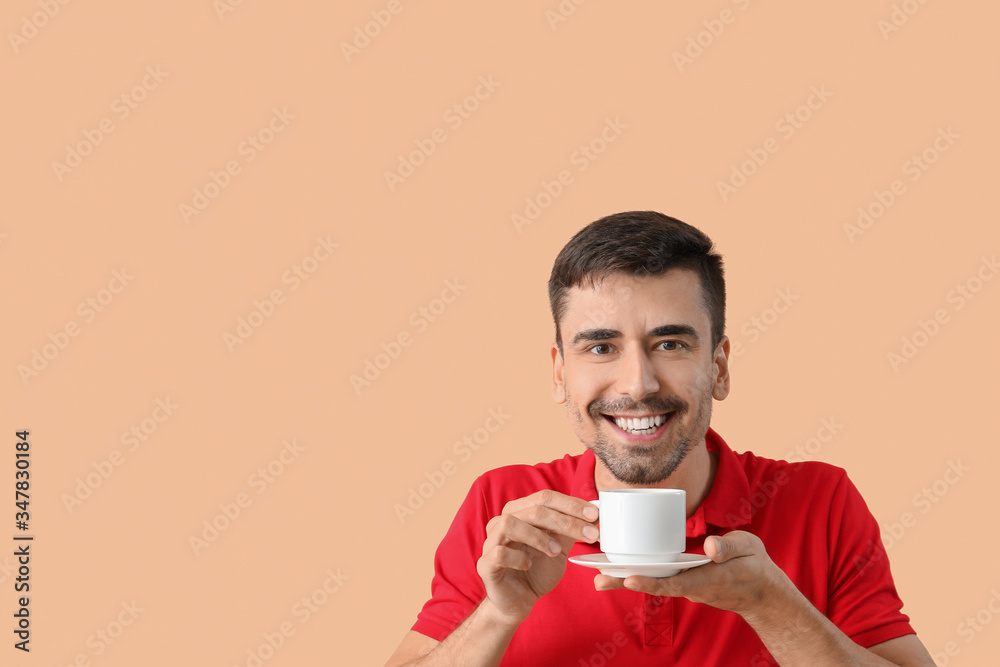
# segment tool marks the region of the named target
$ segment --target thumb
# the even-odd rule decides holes
[[[718,563],[726,562],[737,555],[738,550],[732,538],[725,536],[711,536],[705,539],[704,550],[707,557],[711,558],[713,562]]]
[[[755,535],[742,531],[733,531],[723,536],[717,535],[706,538],[704,545],[705,554],[715,562],[720,563],[739,557],[751,555],[762,550],[762,545]]]

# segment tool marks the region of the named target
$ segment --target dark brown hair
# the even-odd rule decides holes
[[[701,287],[703,305],[710,318],[713,350],[720,342],[725,330],[725,288],[722,256],[716,252],[710,238],[695,227],[676,219],[654,211],[630,211],[604,217],[591,223],[578,232],[560,252],[554,263],[548,286],[550,305],[556,329],[556,341],[561,354],[563,350],[559,323],[565,313],[567,292],[570,288],[587,285],[593,287],[606,276],[617,273],[639,276],[659,276],[673,268],[692,269],[698,276]]]

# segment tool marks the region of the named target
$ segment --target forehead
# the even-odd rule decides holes
[[[688,324],[707,336],[710,328],[710,319],[703,302],[701,285],[697,274],[690,269],[674,268],[659,276],[635,276],[617,273],[609,275],[592,287],[588,285],[573,287],[567,291],[566,306],[561,325],[568,338],[578,331],[590,328],[611,327],[624,332],[636,328],[644,332],[665,324]]]

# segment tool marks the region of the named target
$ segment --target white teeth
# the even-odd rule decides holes
[[[666,421],[666,415],[656,415],[652,417],[634,418],[623,418],[619,417],[613,419],[620,429],[635,433],[652,433]]]

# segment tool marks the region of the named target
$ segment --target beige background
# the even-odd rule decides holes
[[[0,459],[2,554],[13,552],[14,431],[31,429],[31,654],[12,649],[14,556],[0,557],[2,665],[248,665],[269,633],[293,629],[264,665],[383,664],[429,594],[433,552],[474,477],[498,465],[547,461],[582,449],[549,393],[551,325],[544,288],[554,255],[580,226],[611,212],[652,207],[708,231],[727,257],[729,335],[744,346],[732,365],[733,390],[712,423],[734,448],[773,457],[806,456],[846,467],[889,537],[893,572],[913,624],[940,664],[987,665],[1000,649],[1000,626],[987,606],[1000,585],[996,554],[996,336],[1000,283],[986,263],[1000,248],[996,206],[998,8],[984,2],[850,2],[572,3],[534,3],[242,2],[225,11],[210,0],[151,3],[11,0],[2,8],[4,105],[0,255],[4,325],[0,403],[7,450]],[[898,178],[904,190],[874,223],[851,239],[845,228]],[[445,140],[392,190],[384,175],[432,135]],[[776,152],[724,200],[717,184],[768,143]],[[890,360],[939,308],[947,319],[906,364]],[[282,301],[240,345],[225,340],[276,289]],[[181,213],[231,160],[239,170],[197,216]],[[513,221],[565,169],[570,183],[519,231]],[[474,453],[452,445],[485,425],[491,408],[511,415]],[[434,477],[442,483],[403,521],[393,508]],[[392,19],[348,59],[343,50],[375,18]],[[445,113],[492,79],[464,118]],[[196,551],[189,540],[213,521],[225,528]],[[385,368],[357,392],[350,379],[377,361]],[[308,262],[320,237],[338,245],[325,261]],[[768,312],[781,289],[797,297],[785,313]],[[435,302],[450,279],[464,286],[452,303]],[[408,343],[393,360],[378,354],[401,335]],[[267,144],[252,160],[243,142],[257,133]],[[831,439],[817,440],[824,418],[843,425]],[[298,264],[314,270],[307,281],[282,280]],[[620,125],[610,145],[598,140],[609,118]],[[804,119],[789,137],[783,117],[797,111]],[[925,152],[934,163],[914,173],[911,157]],[[602,153],[589,161],[576,151],[592,142]],[[89,153],[66,172],[70,147]],[[301,598],[321,600],[306,617]],[[971,301],[952,290],[969,282]],[[121,440],[134,427],[145,441]],[[420,307],[438,313],[423,325]],[[675,53],[697,55],[679,67]],[[168,417],[156,400],[177,405]]]

